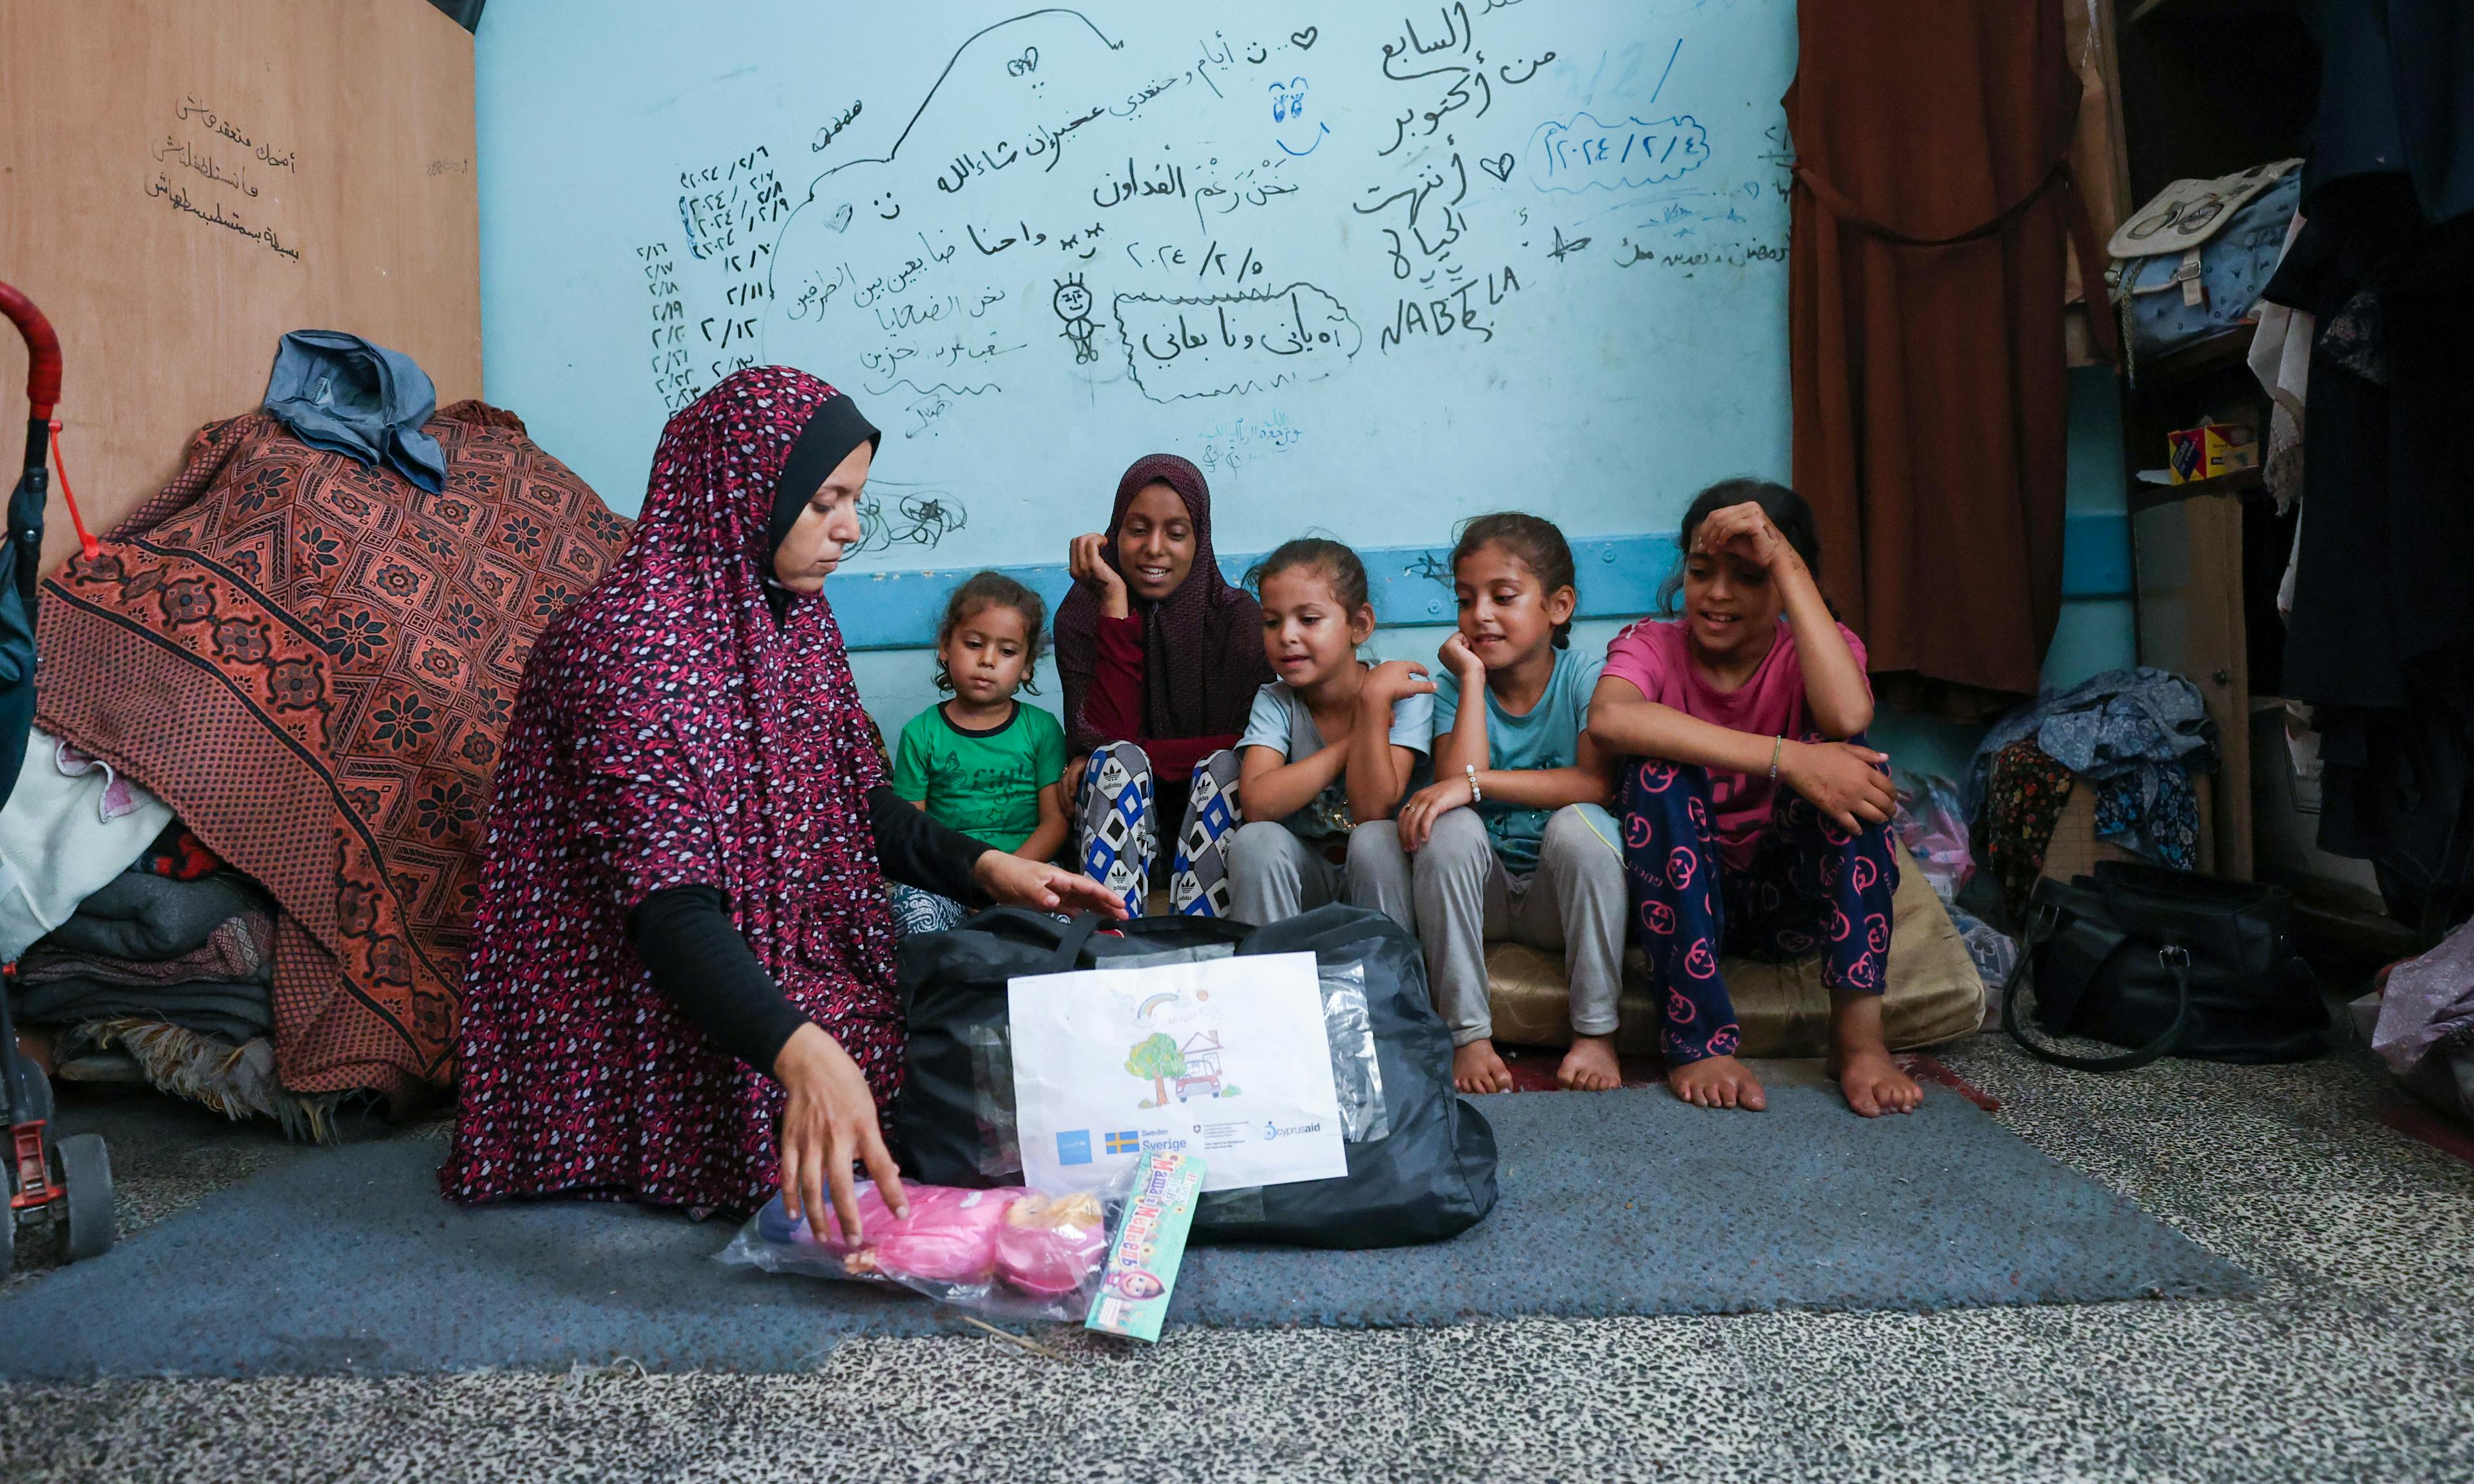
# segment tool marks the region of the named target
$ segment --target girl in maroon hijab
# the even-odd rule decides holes
[[[896,1210],[905,1207],[877,1122],[904,1065],[886,876],[964,899],[1116,913],[1117,899],[1085,877],[993,850],[933,822],[886,787],[823,584],[860,534],[857,505],[879,436],[848,399],[807,373],[771,366],[739,371],[670,419],[630,546],[598,584],[546,630],[529,658],[498,769],[467,975],[458,1127],[441,1185],[457,1201],[552,1195],[638,1200],[703,1211],[752,1209],[781,1185],[789,1209],[820,1219],[829,1194],[845,1233],[857,1234],[851,1165],[861,1160]]]
[[[1198,915],[1226,915],[1225,850],[1237,826],[1235,746],[1258,688],[1271,681],[1256,601],[1226,581],[1213,553],[1208,485],[1193,463],[1173,454],[1152,454],[1135,462],[1121,478],[1108,530],[1073,539],[1068,564],[1078,585],[1057,610],[1055,652],[1062,685],[1069,756],[1067,795],[1077,798],[1079,861],[1088,874],[1122,897],[1128,912],[1140,913],[1156,853],[1156,819],[1180,820],[1169,885],[1174,911]]]

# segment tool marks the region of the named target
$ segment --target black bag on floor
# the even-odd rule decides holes
[[[1494,1205],[1496,1146],[1487,1120],[1452,1090],[1450,1038],[1431,1003],[1418,941],[1379,913],[1333,904],[1264,928],[1190,917],[1136,920],[1099,934],[1096,917],[1068,923],[1014,908],[982,912],[954,930],[908,939],[901,947],[900,979],[908,1020],[907,1077],[892,1114],[891,1142],[906,1175],[932,1184],[982,1187],[1022,1183],[1014,1116],[1007,988],[1011,977],[1094,967],[1137,967],[1172,952],[1315,953],[1322,973],[1331,1035],[1357,1042],[1335,1047],[1336,1081],[1341,1084],[1348,1176],[1213,1193],[1198,1209],[1191,1239],[1354,1249],[1442,1241],[1477,1223]],[[1363,1016],[1352,1016],[1349,994],[1362,981]]]
[[[2286,937],[2291,898],[2281,888],[2133,862],[2108,861],[2068,883],[2043,877],[2034,884],[2022,950],[2004,992],[2004,1028],[2029,1053],[2050,1064],[2090,1071],[2125,1071],[2169,1055],[2251,1065],[2307,1060],[2324,1050],[2327,1014],[2312,970],[2292,949]],[[2033,982],[2035,1022],[2049,1034],[2089,1037],[2133,1049],[2112,1056],[2075,1056],[2038,1044],[2022,1029],[2022,990]]]

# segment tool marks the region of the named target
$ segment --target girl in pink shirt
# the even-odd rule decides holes
[[[1897,868],[1887,824],[1896,805],[1883,755],[1860,742],[1874,711],[1860,640],[1835,620],[1815,583],[1821,556],[1810,509],[1791,489],[1741,478],[1703,491],[1682,520],[1683,564],[1662,594],[1668,617],[1637,622],[1613,640],[1590,707],[1589,734],[1604,752],[1634,757],[1624,784],[1626,868],[1635,922],[1661,1008],[1661,1045],[1673,1092],[1697,1106],[1761,1109],[1761,1086],[1734,1055],[1741,1038],[1717,965],[1723,952],[1784,961],[1819,951],[1832,1004],[1833,1068],[1852,1110],[1866,1116],[1913,1110],[1922,1091],[1890,1059],[1881,1032],[1881,1003]]]

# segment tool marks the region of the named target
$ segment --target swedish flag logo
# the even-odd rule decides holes
[[[1106,1153],[1113,1155],[1136,1153],[1140,1150],[1140,1131],[1108,1132],[1104,1137],[1104,1145]]]

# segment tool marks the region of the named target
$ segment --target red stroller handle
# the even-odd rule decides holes
[[[15,325],[26,344],[29,355],[28,392],[33,419],[47,420],[58,403],[61,384],[62,363],[59,339],[49,321],[32,301],[12,286],[0,281],[0,309]]]

